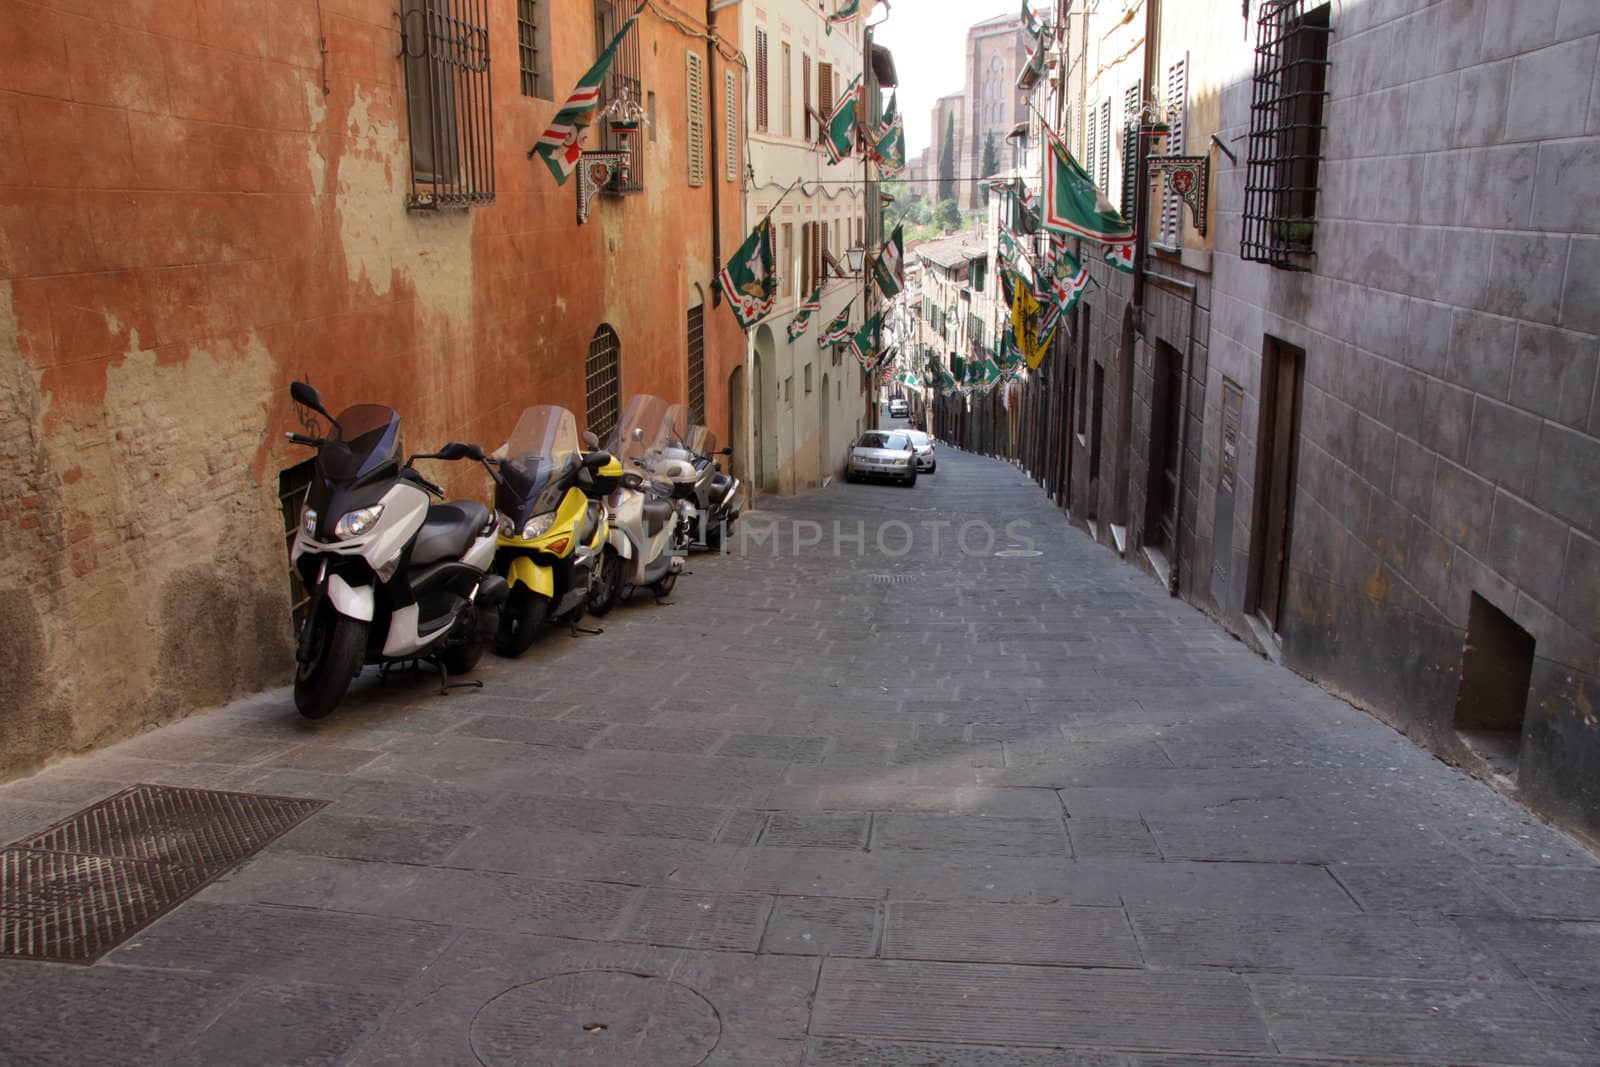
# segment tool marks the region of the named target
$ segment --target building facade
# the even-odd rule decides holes
[[[209,704],[289,680],[292,634],[285,536],[307,455],[282,439],[297,424],[286,386],[306,378],[335,406],[377,401],[397,408],[418,451],[456,438],[497,446],[527,404],[561,403],[603,433],[626,394],[646,391],[688,402],[722,434],[742,397],[744,340],[733,317],[709,299],[719,259],[744,238],[741,189],[743,100],[739,10],[716,14],[717,46],[693,17],[643,14],[605,84],[606,100],[627,93],[652,121],[634,141],[630,179],[595,197],[581,226],[577,177],[561,187],[530,149],[632,5],[603,1],[452,4],[454,32],[441,37],[437,0],[392,2],[285,0],[264,20],[255,4],[155,2],[128,7],[17,3],[8,10],[12,55],[1,67],[0,360],[5,361],[0,598],[9,627],[0,728],[0,774],[13,774]],[[438,463],[429,472],[456,496],[488,497],[482,470]],[[733,77],[735,113],[711,113],[711,88]],[[590,148],[616,147],[615,134],[594,128]]]
[[[1138,226],[1135,273],[1112,271],[1087,241],[1078,245],[1094,279],[1043,367],[1022,386],[1019,432],[1001,441],[1095,539],[1226,625],[1244,641],[1388,720],[1433,751],[1515,791],[1531,806],[1580,830],[1600,830],[1600,727],[1594,711],[1600,660],[1600,371],[1600,211],[1584,174],[1600,148],[1590,90],[1600,38],[1589,4],[1557,3],[1540,8],[1435,0],[1391,4],[1266,0],[1241,14],[1148,0],[1124,9],[1060,0],[1052,68],[1037,102],[1105,196]],[[1165,155],[1202,158],[1204,199],[1190,207],[1155,172]]]
[[[868,404],[866,382],[855,361],[817,343],[821,328],[849,304],[856,324],[864,322],[861,278],[848,275],[847,249],[867,246],[868,191],[859,154],[831,165],[820,143],[835,102],[863,71],[865,12],[827,33],[826,12],[805,0],[743,2],[743,50],[753,65],[745,106],[750,172],[747,178],[747,216],[750,226],[771,215],[778,259],[779,298],[771,315],[750,331],[748,439],[750,443],[750,481],[761,491],[787,494],[815,488],[842,470],[847,444],[859,430]],[[786,327],[820,282],[822,286],[821,309],[813,313],[808,330],[792,343]]]
[[[967,117],[963,173],[973,179],[964,184],[960,201],[964,210],[981,210],[987,202],[981,181],[975,180],[1019,165],[1021,148],[1010,136],[1017,124],[1028,121],[1027,94],[1017,88],[1018,75],[1028,59],[1028,46],[1019,16],[1012,15],[983,21],[969,28],[966,45],[964,100]],[[994,151],[994,167],[986,172],[986,152]]]

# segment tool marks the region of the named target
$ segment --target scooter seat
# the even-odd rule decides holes
[[[489,520],[489,510],[480,502],[463,500],[429,507],[424,523],[416,538],[411,555],[411,564],[416,567],[462,556],[476,535],[485,528]]]
[[[642,513],[648,535],[653,536],[661,530],[671,519],[674,509],[668,502],[656,500],[645,501],[642,507]]]

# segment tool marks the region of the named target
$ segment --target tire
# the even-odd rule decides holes
[[[550,604],[549,599],[523,586],[519,586],[511,590],[509,598],[501,611],[494,644],[494,651],[501,656],[517,657],[535,642],[543,630],[548,619]]]
[[[709,525],[706,534],[705,543],[708,548],[715,552],[720,552],[723,544],[724,536],[724,524],[719,521]]]
[[[917,474],[914,472],[906,477],[904,484],[908,489],[915,486],[917,479]]]
[[[439,661],[451,676],[462,676],[470,672],[480,661],[485,650],[484,642],[475,638],[463,643],[449,646],[439,657]]]
[[[937,460],[930,465],[930,466],[927,472],[928,474],[932,474],[936,472],[937,468]]]
[[[608,545],[602,551],[597,561],[598,572],[592,577],[586,603],[588,614],[598,617],[606,615],[620,601],[623,589],[622,559],[615,549]]]
[[[325,602],[319,609],[319,618],[306,624],[319,626],[321,633],[312,636],[318,654],[315,662],[299,665],[294,684],[294,700],[297,708],[306,719],[321,719],[331,712],[344,697],[355,674],[359,672],[365,658],[368,624],[339,614]]]
[[[848,483],[853,483],[857,481],[857,477],[853,471],[847,468],[843,479]]]
[[[664,598],[671,594],[675,586],[678,575],[674,573],[670,573],[654,583],[651,588],[658,598]]]

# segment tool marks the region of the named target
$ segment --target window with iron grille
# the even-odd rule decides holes
[[[546,3],[542,0],[517,0],[518,51],[521,92],[523,96],[553,99],[553,82],[550,69],[550,29]]]
[[[596,331],[590,342],[585,368],[586,410],[585,428],[603,440],[614,427],[619,413],[620,379],[620,342],[613,328],[603,323]]]
[[[487,0],[401,0],[401,48],[406,90],[412,177],[410,207],[454,206],[491,203],[494,199],[493,124],[490,98],[490,59]]]
[[[1125,92],[1124,109],[1124,123],[1122,143],[1122,184],[1120,202],[1120,211],[1123,218],[1137,226],[1139,220],[1134,220],[1133,216],[1137,209],[1136,195],[1137,191],[1138,142],[1140,119],[1142,108],[1141,82],[1136,80]]]
[[[1111,112],[1112,102],[1109,96],[1102,101],[1100,119],[1100,132],[1101,153],[1099,163],[1098,186],[1103,191],[1109,191],[1109,185],[1111,154]]]
[[[756,33],[755,75],[756,81],[756,104],[755,127],[758,132],[768,131],[769,106],[768,91],[769,44],[767,31],[758,27]]]
[[[1330,4],[1311,7],[1307,0],[1264,0],[1259,11],[1240,257],[1286,269],[1309,270],[1308,257],[1313,251],[1330,32]]]
[[[641,81],[640,50],[641,26],[636,26],[618,46],[608,72],[601,83],[600,110],[621,97],[643,106],[645,100]],[[624,182],[619,171],[604,189],[613,193],[642,191],[643,186],[644,138],[637,136],[627,139],[609,129],[604,121],[597,124],[601,150],[614,151],[628,150],[631,154],[629,179]],[[595,0],[596,55],[608,45],[637,5],[631,2],[619,3],[615,0]]]
[[[687,316],[687,346],[688,352],[687,375],[687,392],[690,417],[695,424],[705,424],[704,304],[702,303],[689,308]]]
[[[1184,131],[1187,106],[1186,57],[1169,67],[1167,81],[1169,135],[1167,139],[1166,155],[1184,155],[1185,143]],[[1180,197],[1163,183],[1160,222],[1160,240],[1162,244],[1177,248],[1182,242],[1182,202]]]
[[[706,160],[704,100],[704,56],[692,51],[686,54],[687,72],[687,131],[688,183],[692,188],[704,185],[706,178]]]
[[[738,171],[737,102],[738,95],[737,76],[733,70],[725,70],[725,95],[724,108],[725,128],[724,133],[725,155],[725,180],[729,183],[737,181]]]

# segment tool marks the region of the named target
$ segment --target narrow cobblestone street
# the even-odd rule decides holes
[[[552,634],[520,661],[484,660],[484,688],[441,695],[425,678],[365,679],[328,721],[302,724],[286,692],[210,712],[0,790],[0,838],[12,842],[134,782],[325,799],[327,807],[91,967],[0,960],[0,1060],[12,1065],[170,1063],[897,1065],[1593,1064],[1600,1061],[1600,866],[1592,853],[1362,713],[1259,657],[1079,532],[1012,466],[947,450],[913,489],[845,484],[763,506],[727,557],[698,556],[666,606],[639,596],[606,619],[602,636]],[[983,555],[963,553],[956,532],[969,519],[988,522],[998,537]],[[936,556],[926,522],[947,520]]]

